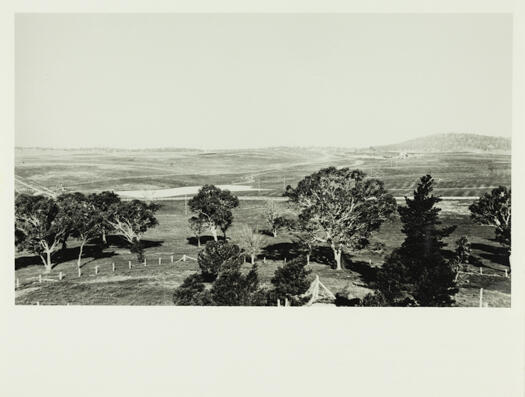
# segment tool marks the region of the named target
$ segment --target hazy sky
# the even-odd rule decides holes
[[[512,19],[510,15],[498,14],[457,15],[385,14],[279,14],[57,15],[34,15],[16,16],[16,146],[88,147],[183,147],[216,148],[273,146],[283,145],[362,146],[390,143],[439,132],[463,132],[511,136]]]

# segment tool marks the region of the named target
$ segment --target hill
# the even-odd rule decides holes
[[[437,134],[410,140],[396,144],[377,146],[373,147],[374,150],[381,151],[420,152],[479,152],[502,153],[510,153],[511,149],[511,139],[506,137],[499,137],[473,134],[459,133],[446,133],[442,134]]]

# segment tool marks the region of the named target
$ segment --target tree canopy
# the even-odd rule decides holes
[[[364,247],[368,244],[371,233],[379,228],[384,221],[389,218],[396,208],[396,203],[394,198],[386,192],[383,182],[374,178],[365,178],[364,172],[347,168],[328,167],[302,179],[295,189],[288,185],[285,195],[289,197],[290,201],[299,211],[299,220],[298,224],[309,230],[318,242],[328,243],[332,248],[337,269],[342,269],[341,256],[343,249],[359,249]]]
[[[210,231],[217,242],[217,230],[220,229],[225,237],[227,229],[231,226],[233,219],[233,215],[231,210],[239,205],[239,199],[227,190],[223,190],[213,185],[204,185],[194,197],[189,200],[188,204],[191,210]]]
[[[499,186],[491,191],[490,193],[486,193],[475,202],[469,208],[471,212],[471,218],[476,222],[483,225],[488,225],[495,228],[495,237],[498,242],[510,251],[511,247],[511,190],[503,186]]]
[[[224,264],[232,258],[236,258],[239,262],[239,267],[242,262],[241,257],[240,259],[241,249],[237,245],[222,241],[208,241],[206,244],[204,249],[199,252],[198,257],[198,264],[202,274],[204,281],[211,281],[215,280],[220,271],[224,266]]]
[[[108,218],[108,222],[117,234],[123,237],[127,240],[131,247],[132,252],[137,253],[139,260],[143,260],[143,250],[141,240],[144,233],[149,229],[157,225],[158,221],[155,215],[160,207],[157,203],[148,203],[138,200],[134,200],[126,202],[120,202],[111,206],[108,211],[111,215]]]
[[[39,256],[44,264],[46,272],[50,272],[52,268],[51,256],[59,249],[68,227],[66,220],[63,216],[57,203],[54,199],[44,196],[34,196],[26,194],[21,194],[16,197],[15,204],[15,228],[18,232],[19,236],[18,240],[20,249],[24,249]]]
[[[120,197],[115,193],[111,191],[101,191],[103,192],[88,194],[88,200],[93,203],[98,212],[97,215],[100,235],[105,245],[107,242],[106,238],[108,233],[114,230],[109,222],[113,220],[114,209],[118,208],[118,205],[121,201]]]
[[[80,268],[83,249],[88,240],[97,236],[100,230],[100,221],[99,212],[92,201],[82,193],[77,192],[75,193],[68,193],[58,197],[58,201],[63,219],[63,221],[67,226],[67,233],[73,237],[78,238],[80,242],[79,257],[78,255],[77,266]]]

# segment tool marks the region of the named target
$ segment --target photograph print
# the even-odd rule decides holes
[[[511,307],[511,214],[512,14],[32,14],[15,16],[15,275],[15,305],[90,305],[420,307]]]

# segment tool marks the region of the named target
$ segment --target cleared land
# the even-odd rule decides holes
[[[431,171],[437,181],[437,193],[446,196],[460,196],[464,200],[448,200],[441,203],[443,224],[454,224],[459,226],[449,240],[449,248],[453,249],[453,241],[466,234],[472,242],[474,255],[482,261],[483,276],[465,275],[460,278],[461,290],[455,298],[460,306],[478,306],[480,287],[484,288],[485,301],[494,307],[510,307],[510,278],[505,278],[506,259],[493,237],[493,229],[472,224],[468,215],[469,196],[477,196],[500,184],[510,185],[510,155],[448,154],[420,154],[403,160],[393,158],[394,154],[362,154],[332,149],[276,149],[210,153],[191,151],[119,152],[16,150],[16,174],[21,182],[42,189],[56,189],[61,183],[66,190],[80,191],[168,189],[207,183],[248,185],[254,188],[269,189],[263,193],[274,197],[281,196],[284,184],[294,184],[307,174],[329,165],[356,167],[382,179],[395,196],[409,194],[418,177]],[[22,283],[16,291],[16,304],[62,304],[171,305],[173,290],[190,274],[199,269],[193,260],[170,263],[170,255],[177,261],[184,254],[196,258],[198,250],[187,224],[189,213],[185,213],[184,200],[162,200],[158,218],[160,224],[145,235],[147,266],[138,264],[135,257],[115,238],[107,249],[99,251],[93,243],[87,247],[80,279],[75,268],[78,249],[74,241],[70,242],[66,251],[54,257],[55,269],[40,284],[37,277],[43,270],[40,259],[17,252],[15,277]],[[316,251],[309,268],[335,293],[344,290],[359,298],[369,292],[368,284],[384,257],[403,241],[398,218],[384,225],[373,239],[386,244],[383,252],[362,251],[345,257],[346,269],[340,272],[330,269],[331,257],[328,249],[322,248]],[[267,236],[265,249],[258,259],[261,282],[268,284],[276,268],[297,254],[290,236],[284,234],[276,238]],[[235,221],[227,236],[234,242],[243,224],[265,228],[262,212],[263,201],[254,199],[262,192],[241,192],[246,198],[234,212]],[[29,191],[28,187],[21,183],[16,185],[19,191]],[[480,273],[479,268],[472,266],[469,272]],[[58,282],[58,273],[63,271],[64,279]],[[129,259],[134,264],[132,269],[127,268]],[[287,203],[279,202],[285,210]],[[112,273],[112,262],[117,268]],[[100,271],[95,276],[95,265]]]

